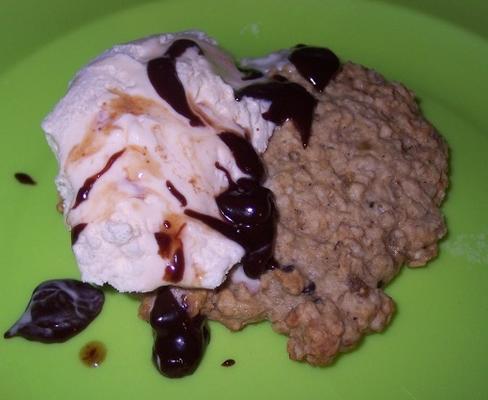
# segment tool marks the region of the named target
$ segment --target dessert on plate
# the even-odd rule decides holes
[[[351,349],[366,333],[382,331],[389,323],[395,308],[393,301],[383,290],[404,264],[414,267],[424,265],[437,254],[437,241],[447,232],[440,209],[447,185],[447,145],[432,125],[423,118],[413,93],[399,83],[390,82],[374,71],[350,62],[342,63],[330,49],[301,45],[259,58],[242,60],[238,64],[203,32],[190,31],[149,37],[112,48],[87,65],[74,78],[67,93],[42,124],[60,166],[56,184],[62,200],[65,219],[71,231],[73,249],[84,284],[110,285],[122,292],[141,293],[140,316],[150,322],[155,332],[153,359],[160,372],[174,378],[194,372],[209,340],[206,318],[217,321],[236,331],[251,323],[269,319],[273,330],[288,336],[289,357],[315,365],[328,365],[338,353]]]
[[[445,142],[421,114],[413,93],[400,84],[388,82],[378,73],[353,63],[345,63],[322,93],[313,92],[318,100],[309,145],[303,149],[298,133],[291,122],[276,130],[263,157],[268,175],[265,185],[273,191],[279,214],[275,252],[275,256],[280,266],[262,275],[258,283],[242,282],[232,276],[217,291],[199,290],[185,291],[184,295],[189,309],[222,323],[232,330],[239,330],[248,324],[267,319],[275,331],[289,336],[288,349],[291,358],[317,365],[327,365],[341,352],[351,350],[366,333],[383,331],[390,321],[395,309],[394,301],[383,291],[404,264],[413,267],[422,266],[437,255],[437,242],[447,231],[439,208],[447,186],[447,148]],[[313,91],[291,64],[278,71],[290,81],[296,81]],[[141,312],[145,318],[153,300],[150,296],[145,299]]]

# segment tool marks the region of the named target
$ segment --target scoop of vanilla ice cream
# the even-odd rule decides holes
[[[42,123],[48,141],[59,162],[59,173],[56,179],[57,188],[63,200],[66,222],[72,228],[73,249],[84,281],[99,284],[107,283],[123,292],[145,292],[169,284],[185,287],[215,288],[222,282],[232,266],[239,262],[245,251],[241,246],[200,222],[183,215],[186,207],[221,219],[214,198],[229,185],[224,172],[216,167],[216,162],[226,169],[234,180],[243,176],[231,152],[217,134],[227,130],[247,136],[258,152],[265,150],[274,125],[261,117],[270,104],[247,97],[238,102],[234,98],[234,88],[243,84],[232,59],[217,47],[214,41],[201,32],[182,32],[151,37],[112,48],[85,67],[73,79],[65,96]],[[206,122],[203,126],[191,126],[188,119],[174,110],[154,89],[148,77],[147,62],[162,56],[173,42],[179,39],[189,39],[198,44],[203,54],[194,47],[187,48],[175,61],[176,70],[192,109]]]

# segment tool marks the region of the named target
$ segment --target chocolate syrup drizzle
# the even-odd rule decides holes
[[[296,83],[288,81],[280,76],[274,76],[272,81],[252,84],[241,89],[235,92],[236,100],[239,101],[244,97],[249,97],[267,100],[271,102],[269,109],[262,114],[263,118],[272,122],[280,126],[290,118],[300,135],[303,147],[307,147],[310,137],[314,111],[317,101],[305,88]]]
[[[231,132],[223,132],[218,134],[219,138],[227,145],[235,159],[237,165],[241,171],[253,177],[257,181],[262,183],[265,176],[265,170],[260,158],[248,140],[241,136]]]
[[[158,245],[159,250],[158,253],[163,258],[167,257],[170,251],[171,246],[173,238],[168,234],[164,232],[157,232],[153,234]]]
[[[86,179],[83,185],[79,190],[76,197],[75,202],[72,209],[76,209],[82,202],[88,199],[89,194],[97,180],[104,174],[108,171],[115,162],[125,151],[124,149],[115,153],[110,157],[103,169],[94,175]]]
[[[218,136],[230,150],[239,169],[248,176],[234,182],[227,170],[216,162],[215,167],[224,172],[228,181],[228,188],[216,197],[216,202],[223,219],[216,218],[188,208],[184,210],[185,215],[200,221],[242,246],[246,253],[240,261],[246,274],[252,278],[258,278],[265,271],[276,267],[277,263],[273,256],[273,250],[276,233],[277,212],[272,192],[262,186],[265,176],[265,170],[260,158],[248,140],[233,132],[221,132]],[[151,323],[155,332],[155,341],[153,349],[153,360],[161,373],[170,377],[179,377],[193,373],[200,361],[208,336],[204,317],[200,316],[190,319],[184,308],[176,300],[168,287],[163,287],[158,290],[151,314]],[[300,135],[303,147],[307,147],[310,138],[313,116],[317,101],[304,87],[277,75],[266,81],[260,81],[237,90],[234,95],[238,102],[245,96],[271,101],[270,107],[262,116],[280,126],[290,118]],[[176,60],[187,48],[196,47],[203,56],[201,48],[190,39],[176,40],[162,57],[149,61],[147,70],[149,78],[158,94],[178,112],[189,119],[192,126],[200,126],[204,123],[189,107],[183,87],[177,75],[175,65]],[[298,45],[289,58],[301,75],[312,83],[315,89],[321,93],[339,68],[339,60],[330,50]],[[171,245],[171,238],[159,231],[154,235],[160,248],[160,254]],[[243,74],[242,80],[252,80],[263,77],[260,71],[240,69]],[[183,207],[187,206],[186,198],[167,180],[168,190],[178,199]],[[180,254],[184,262],[182,245],[173,256],[173,264],[177,264]],[[181,348],[175,344],[180,341],[184,344]],[[168,268],[163,279],[168,279]]]
[[[301,45],[297,45],[290,55],[289,60],[295,67],[302,77],[310,82],[318,92],[322,92],[326,86],[335,75],[339,69],[340,65],[340,60],[332,51],[326,48],[316,47]]]
[[[215,167],[225,172],[229,187],[215,198],[223,220],[187,208],[183,213],[199,220],[240,244],[246,252],[241,262],[247,275],[252,278],[258,278],[264,271],[277,267],[277,262],[272,256],[276,230],[277,213],[271,191],[262,186],[265,176],[265,169],[259,157],[252,146],[247,140],[232,132],[221,132],[219,137],[231,151],[240,170],[249,176],[233,181],[228,171],[217,163]],[[104,302],[104,295],[102,291],[86,283],[65,279],[44,282],[35,289],[26,310],[17,323],[4,334],[5,339],[16,336],[49,343],[65,341],[85,328],[100,312]],[[190,317],[185,306],[179,303],[171,291],[169,286],[158,288],[150,319],[155,335],[153,359],[159,371],[169,377],[180,377],[193,373],[199,364],[209,340],[209,334],[205,317],[201,315]],[[235,97],[238,102],[245,96],[269,100],[272,104],[262,117],[280,125],[290,118],[301,135],[303,147],[307,146],[310,136],[313,114],[317,101],[306,89],[279,76],[275,76],[268,81],[252,84],[237,91]],[[204,126],[203,122],[191,109],[183,86],[176,72],[176,60],[189,48],[195,47],[202,56],[203,50],[192,39],[175,40],[163,56],[149,61],[147,67],[148,77],[156,92],[181,115],[187,118],[191,126]],[[289,58],[300,74],[312,84],[317,91],[321,92],[339,69],[339,60],[330,50],[315,47],[297,46]],[[177,237],[183,228],[184,223],[176,234],[176,239],[164,232],[158,232],[154,234],[161,255],[167,258],[172,250],[172,260],[166,268],[164,279],[173,282],[181,281],[184,270],[184,253],[181,241]],[[111,156],[102,170],[87,179],[77,193],[73,210],[86,200],[95,183],[125,151],[125,148]],[[186,198],[167,180],[166,187],[184,208],[187,204]],[[72,245],[76,243],[79,236],[87,224],[81,223],[73,227],[71,234]],[[242,70],[243,74],[242,80],[250,80],[263,77],[259,71]],[[22,183],[32,184],[32,179],[25,174],[19,173],[14,176]],[[306,287],[305,293],[312,293],[315,286],[313,282]],[[171,222],[164,220],[164,229],[171,229]],[[224,365],[233,365],[233,360],[227,360]]]
[[[216,197],[216,203],[224,220],[189,209],[183,211],[187,216],[197,219],[238,243],[245,249],[245,254],[241,261],[245,272],[250,278],[256,278],[276,263],[272,258],[276,229],[276,209],[272,193],[262,186],[264,178],[264,167],[258,155],[250,143],[244,138],[232,132],[223,132],[218,135],[231,151],[240,170],[251,177],[241,178],[234,182],[227,171],[217,163],[216,167],[224,171],[227,177],[229,185],[227,189]],[[235,92],[235,97],[238,102],[244,97],[251,97],[270,101],[269,109],[263,114],[264,118],[280,126],[290,118],[300,134],[303,147],[307,146],[310,138],[313,115],[318,100],[302,86],[277,75],[270,79],[245,86]],[[191,47],[197,48],[200,55],[204,55],[203,51],[194,41],[187,39],[174,41],[162,57],[149,61],[148,66],[148,76],[158,94],[178,112],[189,119],[191,125],[203,125],[202,121],[190,109],[183,86],[178,78],[175,66],[176,59]],[[318,91],[322,91],[339,67],[339,60],[330,50],[321,48],[298,45],[288,57],[303,77],[309,80]],[[185,197],[167,180],[168,190],[179,200],[183,207],[187,205]],[[242,69],[243,80],[263,77],[261,72]]]
[[[164,230],[154,233],[154,236],[159,248],[158,254],[164,259],[170,259],[170,262],[166,265],[163,279],[173,283],[177,283],[181,281],[184,275],[185,265],[184,248],[180,235],[187,224],[182,224],[176,233],[171,234],[168,230],[171,229],[171,223],[166,220],[163,222]]]
[[[250,278],[256,279],[267,270],[271,268],[277,218],[273,195],[271,191],[261,185],[264,180],[264,167],[259,157],[252,146],[247,140],[232,132],[224,132],[218,135],[223,142],[227,145],[236,159],[236,163],[241,170],[251,176],[247,178],[241,178],[234,182],[227,170],[217,163],[215,167],[225,172],[229,185],[227,189],[216,197],[216,203],[224,220],[189,209],[184,210],[186,215],[199,220],[230,239],[240,244],[245,249],[245,254],[241,260],[244,271]]]
[[[88,223],[82,223],[75,225],[71,230],[71,244],[72,246],[76,243],[81,232],[86,228],[87,224]]]
[[[179,378],[193,373],[199,365],[209,341],[210,337],[205,317],[200,314],[190,318],[185,306],[180,304],[174,296],[170,288],[166,286],[158,289],[153,307],[150,314],[150,321],[154,334],[154,342],[152,354],[153,361],[159,372],[164,375],[171,378]]]
[[[177,283],[181,281],[183,277],[185,268],[185,261],[183,244],[180,241],[180,244],[175,251],[172,256],[170,263],[166,266],[164,276],[164,280],[175,283]]]
[[[160,97],[164,99],[177,112],[188,119],[191,126],[205,126],[201,120],[191,109],[187,100],[185,90],[178,76],[176,69],[176,59],[184,53],[189,48],[193,47],[198,49],[199,54],[203,54],[202,50],[194,41],[187,39],[181,39],[173,42],[162,57],[150,60],[147,66],[147,74],[152,85]]]
[[[187,205],[187,201],[184,195],[179,191],[178,191],[172,183],[171,181],[167,180],[166,182],[166,186],[169,191],[180,203],[182,207],[185,207]]]

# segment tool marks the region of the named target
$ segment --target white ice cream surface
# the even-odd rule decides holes
[[[230,151],[216,134],[226,129],[248,137],[259,153],[265,150],[274,125],[260,116],[270,104],[245,97],[241,102],[235,101],[232,87],[215,73],[217,65],[226,70],[226,82],[231,82],[238,74],[230,57],[217,48],[214,41],[200,32],[185,32],[151,37],[124,45],[119,45],[104,53],[80,71],[71,82],[68,92],[42,123],[47,139],[59,162],[59,173],[55,182],[63,201],[66,220],[70,228],[87,223],[73,247],[83,280],[97,284],[108,283],[120,291],[145,292],[167,284],[175,284],[165,277],[165,270],[174,262],[174,251],[179,245],[184,251],[184,273],[177,286],[213,288],[221,283],[230,269],[244,254],[242,247],[204,224],[182,214],[186,207],[205,214],[220,218],[214,198],[228,186],[226,176],[214,166],[216,162],[226,168],[234,180],[242,176]],[[162,56],[173,41],[181,38],[188,38],[197,42],[207,57],[198,54],[197,48],[189,48],[176,60],[176,69],[193,111],[211,123],[201,127],[191,127],[187,119],[173,110],[171,106],[156,93],[149,80],[146,69],[148,60]],[[168,253],[162,254],[155,237],[156,232],[165,232],[173,240]],[[89,178],[97,175],[86,200],[76,203],[77,194]],[[187,202],[185,206],[168,190],[168,181],[184,196]],[[109,159],[120,150],[124,152],[107,168]]]
[[[250,58],[245,58],[240,61],[240,65],[243,67],[257,70],[261,72],[265,75],[270,73],[272,71],[278,71],[290,68],[294,68],[290,62],[289,57],[291,53],[291,49],[285,49],[270,53],[262,57]]]

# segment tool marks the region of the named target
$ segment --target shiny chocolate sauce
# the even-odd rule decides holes
[[[115,162],[125,151],[124,149],[115,153],[110,157],[103,169],[94,175],[86,179],[83,185],[79,190],[76,197],[75,202],[72,209],[76,209],[82,202],[88,199],[89,194],[97,180],[104,174],[108,171]]]
[[[91,341],[84,345],[81,349],[79,353],[79,357],[82,363],[88,367],[97,368],[102,364],[106,357],[107,351],[106,346],[102,342],[98,341]]]
[[[180,203],[182,207],[185,207],[187,205],[187,201],[185,197],[181,192],[177,190],[173,184],[172,185],[171,181],[167,180],[166,182],[166,186],[169,191]]]
[[[260,158],[248,140],[233,132],[223,132],[218,135],[232,153],[239,169],[248,176],[234,182],[229,172],[217,162],[214,166],[224,172],[228,182],[228,188],[216,197],[216,202],[223,219],[216,218],[188,208],[184,210],[185,215],[198,220],[239,244],[246,250],[241,262],[247,276],[258,279],[266,270],[280,267],[272,255],[276,233],[277,212],[272,192],[262,185],[265,178],[265,170]],[[180,377],[193,373],[200,361],[208,340],[208,331],[203,316],[189,317],[185,309],[174,297],[169,287],[158,288],[155,304],[151,312],[150,321],[155,333],[155,341],[153,349],[153,359],[159,371],[168,377]],[[262,117],[280,126],[290,118],[300,135],[303,147],[307,147],[310,137],[314,112],[317,104],[316,98],[300,85],[277,75],[269,79],[259,81],[239,89],[235,93],[236,102],[246,96],[271,101],[269,108]],[[203,126],[204,122],[191,110],[184,88],[176,72],[176,59],[193,46],[203,55],[201,48],[193,41],[184,39],[175,41],[162,57],[149,61],[147,68],[149,79],[158,94],[183,116],[187,118],[191,126]],[[309,80],[317,91],[322,91],[333,76],[338,67],[338,61],[334,54],[326,49],[307,47],[298,47],[290,54],[290,60],[304,78]],[[162,255],[169,255],[169,249],[173,249],[173,273],[184,270],[183,246],[178,246],[174,252],[174,240],[162,231],[154,234]],[[183,208],[187,205],[186,198],[167,180],[167,188],[180,202]],[[264,76],[260,71],[240,69],[243,74],[242,80],[252,80]],[[227,366],[233,365],[232,359],[222,363]],[[167,266],[164,278],[170,277]],[[312,293],[314,288],[310,285],[306,290]],[[314,60],[318,60],[320,65],[313,67]],[[292,266],[283,270],[291,272]],[[171,228],[165,224],[166,231]]]
[[[36,182],[29,174],[21,172],[18,172],[14,174],[15,179],[20,183],[26,185],[36,185]]]
[[[173,42],[166,52],[163,56],[149,61],[147,67],[147,74],[152,85],[160,97],[162,98],[177,112],[188,119],[191,126],[202,126],[204,125],[200,118],[192,111],[189,105],[183,85],[178,76],[176,69],[176,59],[184,53],[189,48],[193,47],[199,50],[199,55],[203,53],[198,44],[191,40],[185,39],[181,39]]]
[[[298,45],[292,52],[289,57],[290,62],[293,64],[302,77],[310,82],[317,91],[322,92],[331,79],[333,78],[338,71],[340,66],[340,60],[332,51],[326,48],[301,45]]]
[[[104,303],[104,295],[103,291],[89,284],[70,279],[48,280],[35,288],[28,306],[18,321],[4,334],[4,338],[10,338],[16,336],[21,336],[29,340],[47,343],[63,342],[76,335],[88,326],[100,312]]]
[[[287,80],[282,77],[278,76],[269,81],[265,82],[252,84],[236,91],[235,95],[238,102],[244,97],[250,97],[258,99],[269,100],[271,104],[268,110],[262,114],[263,118],[280,126],[290,118],[300,135],[303,147],[307,146],[310,138],[313,116],[317,101],[305,88],[298,84]]]
[[[245,138],[232,132],[223,132],[218,135],[230,150],[236,162],[236,164],[242,172],[251,176],[258,182],[263,182],[265,175],[265,171],[263,163],[253,147]]]
[[[72,246],[77,242],[78,238],[82,231],[86,228],[87,224],[88,223],[82,223],[75,225],[71,230],[71,244]]]
[[[290,119],[300,134],[303,147],[307,146],[310,139],[313,116],[317,101],[305,88],[296,83],[290,82],[278,75],[267,81],[252,84],[236,91],[236,100],[240,101],[244,96],[271,101],[269,108],[262,117],[278,125],[282,125],[286,120]],[[339,70],[340,62],[337,56],[330,50],[326,48],[298,45],[290,54],[289,59],[303,78],[309,81],[318,92],[322,92],[326,86]]]
[[[185,308],[174,296],[169,287],[162,287],[157,290],[156,297],[150,316],[150,323],[154,331],[154,342],[152,354],[153,361],[161,374],[171,378],[179,378],[193,373],[200,363],[210,338],[205,316],[199,315],[191,318]]]
[[[179,236],[187,224],[181,224],[178,230],[173,229],[170,221],[165,220],[163,224],[163,228],[161,231],[154,233],[154,236],[159,248],[158,253],[163,259],[170,259],[170,262],[166,265],[163,277],[164,280],[174,283],[177,283],[181,281],[183,277],[185,268],[185,261],[183,244]]]
[[[166,266],[164,275],[164,279],[170,282],[177,283],[182,280],[185,268],[185,261],[183,245],[180,241],[180,245],[176,249],[173,254],[170,263]]]
[[[264,178],[264,167],[259,157],[252,146],[247,140],[232,132],[224,132],[218,135],[224,143],[228,146],[235,158],[237,166],[245,173],[251,176],[247,178],[241,178],[234,182],[228,172],[216,162],[216,167],[225,173],[229,184],[228,188],[216,197],[216,203],[224,220],[189,209],[184,210],[186,215],[199,220],[230,239],[240,244],[245,249],[245,254],[241,260],[244,271],[250,278],[256,279],[274,264],[273,251],[276,232],[277,215],[272,192],[261,185]]]
[[[252,278],[258,278],[264,272],[277,266],[276,260],[272,257],[276,230],[276,209],[271,191],[262,186],[265,175],[264,166],[251,144],[245,139],[232,132],[222,132],[218,136],[230,149],[240,170],[250,176],[233,181],[228,171],[217,163],[216,167],[224,172],[228,180],[229,187],[215,198],[223,220],[186,208],[185,214],[202,222],[242,245],[246,252],[241,262],[247,275]],[[100,312],[104,303],[104,292],[89,284],[70,279],[45,281],[35,289],[24,314],[4,335],[4,339],[20,335],[26,339],[48,343],[64,342],[87,327]],[[194,372],[199,364],[210,338],[205,316],[190,317],[185,306],[180,304],[168,287],[161,287],[157,291],[155,302],[150,315],[150,323],[154,330],[153,359],[158,369],[163,375],[174,378],[188,375]],[[235,94],[237,102],[247,96],[270,101],[271,105],[262,117],[279,125],[290,119],[300,133],[303,147],[307,146],[310,137],[313,115],[317,100],[301,86],[276,75],[268,81],[255,83],[240,89]],[[176,71],[176,60],[189,48],[195,48],[203,55],[201,48],[192,40],[183,39],[174,41],[163,56],[149,61],[147,67],[148,78],[158,94],[180,114],[188,119],[191,126],[204,126],[203,122],[191,109],[183,86]],[[299,46],[290,54],[290,60],[305,79],[309,80],[318,91],[322,91],[338,69],[339,62],[333,53],[326,49]],[[176,239],[166,232],[156,232],[154,236],[161,255],[171,254],[172,261],[166,268],[164,278],[173,282],[181,281],[184,270],[184,255],[182,243],[177,237],[183,228],[183,223],[176,235]],[[85,201],[97,180],[108,171],[125,150],[125,148],[111,156],[102,170],[87,179],[77,193],[73,209]],[[104,345],[96,342],[86,344],[80,353],[80,358],[89,365],[96,366],[105,358],[106,351]],[[184,208],[187,204],[186,199],[168,180],[166,186]],[[72,228],[71,239],[74,245],[87,223],[80,223]],[[263,77],[259,71],[241,69],[244,75],[242,80],[251,80]],[[15,178],[22,184],[36,184],[31,177],[23,173],[16,173]],[[304,289],[304,293],[313,293],[315,287],[313,282]],[[164,229],[172,230],[171,221],[164,220]],[[235,364],[234,360],[230,359],[221,364],[227,367]]]
[[[162,231],[160,232],[153,233],[156,241],[158,245],[159,250],[158,252],[161,257],[166,258],[168,255],[170,251],[172,243],[172,236],[165,232]]]
[[[234,366],[236,362],[235,361],[234,359],[227,359],[221,363],[221,366],[225,367],[229,367]]]

